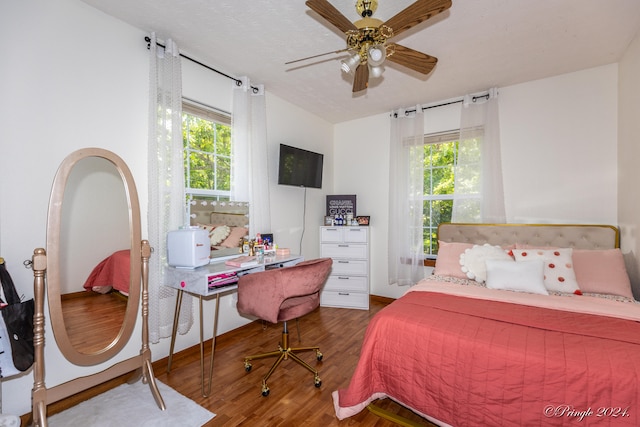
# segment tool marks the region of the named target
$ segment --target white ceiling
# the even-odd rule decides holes
[[[437,102],[484,90],[491,87],[501,87],[607,64],[618,62],[640,26],[640,0],[454,0],[451,9],[399,35],[393,41],[438,58],[438,65],[427,77],[387,61],[383,79],[371,80],[367,91],[352,94],[352,78],[341,73],[339,60],[347,54],[333,54],[289,65],[284,62],[345,48],[344,35],[307,7],[302,0],[82,0],[86,3],[147,32],[155,31],[160,39],[172,37],[184,54],[233,76],[248,76],[254,84],[264,84],[267,91],[331,122],[335,123],[386,112],[395,108]],[[385,21],[411,4],[414,0],[381,0],[373,17]],[[328,0],[351,21],[359,19],[355,9],[355,0]]]

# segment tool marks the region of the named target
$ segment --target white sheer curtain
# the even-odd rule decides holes
[[[270,201],[267,160],[266,115],[266,105],[263,85],[252,85],[247,77],[240,77],[241,85],[236,85],[234,91],[232,117],[233,162],[232,173],[232,200],[249,202],[250,229],[248,234],[253,237],[257,233],[271,232]]]
[[[149,280],[149,326],[150,342],[157,343],[161,338],[170,337],[175,303],[176,291],[164,285],[165,267],[167,263],[166,244],[166,235],[168,231],[176,229],[184,224],[185,209],[183,151],[181,116],[181,66],[178,46],[170,39],[165,42],[165,49],[156,45],[156,34],[152,32],[150,47],[150,83],[148,161],[149,175],[148,194],[148,219],[149,239],[153,252],[150,259]],[[192,299],[188,296],[183,301],[179,319],[179,332],[185,334],[192,325]]]
[[[486,95],[464,96],[461,120],[458,157],[455,169],[455,180],[452,222],[478,222],[501,223],[506,221],[502,172],[499,125],[498,94],[497,88],[492,88]]]
[[[425,270],[423,266],[424,256],[423,221],[424,133],[424,116],[420,105],[412,109],[392,111],[391,117],[389,215],[389,267],[389,284],[396,284],[400,286],[413,285],[425,276]]]

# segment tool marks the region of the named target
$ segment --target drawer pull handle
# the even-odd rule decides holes
[[[349,277],[339,276],[338,279],[341,280],[347,280],[351,279]]]
[[[343,244],[339,244],[338,247],[349,247],[349,245]]]
[[[341,292],[339,292],[338,295],[345,296],[351,295],[349,293]]]
[[[339,260],[338,263],[347,264],[349,264],[349,261]]]

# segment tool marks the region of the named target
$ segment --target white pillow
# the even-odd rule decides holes
[[[210,237],[211,245],[216,246],[225,240],[229,235],[231,231],[230,227],[226,225],[223,225],[216,228],[210,232]]]
[[[198,225],[208,231],[211,246],[217,246],[226,239],[229,235],[231,231],[230,227],[226,225],[218,225],[220,226],[200,224]]]
[[[486,260],[487,276],[486,287],[493,289],[499,289],[548,295],[544,280],[544,262],[540,259],[533,259],[533,260],[517,262],[510,260]]]
[[[542,259],[544,262],[544,282],[547,290],[568,293],[576,293],[579,289],[574,269],[573,270],[572,248],[557,248],[555,249],[514,249],[513,252],[516,262],[533,259]]]
[[[475,245],[471,248],[465,250],[460,256],[460,263],[462,271],[466,274],[468,278],[482,283],[486,280],[486,268],[485,261],[491,259],[512,260],[511,256],[503,249],[498,246],[493,246],[489,244],[481,245]]]

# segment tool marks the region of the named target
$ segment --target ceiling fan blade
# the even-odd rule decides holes
[[[305,3],[308,7],[317,13],[340,30],[345,33],[350,30],[355,30],[358,28],[326,0],[307,0]]]
[[[397,14],[386,22],[383,24],[390,27],[393,31],[393,35],[395,36],[432,17],[442,12],[451,7],[453,1],[449,0],[417,0],[417,1]]]
[[[418,72],[426,75],[426,74],[430,73],[437,63],[437,58],[398,44],[393,44],[394,53],[386,58],[388,60],[404,66]]]
[[[355,93],[364,90],[368,87],[369,69],[367,63],[361,64],[355,69],[355,75],[352,92]]]

